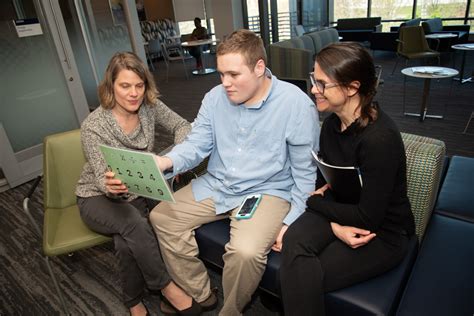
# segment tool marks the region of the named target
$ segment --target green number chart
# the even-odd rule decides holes
[[[121,180],[127,187],[129,192],[137,195],[159,200],[175,202],[174,198],[164,177],[157,165],[152,153],[136,151],[112,147],[100,144],[100,148],[110,170],[115,173],[115,177]]]

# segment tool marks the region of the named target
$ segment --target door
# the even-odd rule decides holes
[[[50,7],[43,7],[39,0],[15,0],[11,1],[0,1],[0,90],[0,145],[1,149],[0,166],[11,188],[31,179],[42,172],[42,141],[45,136],[50,134],[78,128],[80,123],[88,114],[87,104],[75,64],[70,52],[67,39],[57,28],[61,12],[53,12]]]
[[[134,51],[145,61],[145,57],[134,0],[9,0],[0,2],[0,116],[0,179],[3,173],[11,188],[32,179],[42,172],[42,141],[44,137],[51,134],[78,128],[92,108],[98,107],[97,87],[109,59],[117,51]],[[27,32],[21,32],[26,28],[32,29]]]

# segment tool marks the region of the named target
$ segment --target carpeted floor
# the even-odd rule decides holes
[[[28,183],[0,194],[0,315],[60,315],[60,306],[41,255],[41,242],[33,232],[31,226],[22,210],[22,200],[32,183]],[[384,84],[380,89],[377,98],[385,111],[396,121],[401,131],[442,139],[446,143],[448,155],[461,155],[474,157],[474,121],[466,135],[461,133],[474,107],[472,98],[474,85],[470,83],[462,85],[449,79],[433,80],[429,102],[429,110],[434,113],[447,112],[443,120],[428,119],[421,124],[416,118],[404,116],[402,112],[403,78],[398,69],[393,77],[389,75],[395,60],[394,53],[375,52],[376,63],[383,65]],[[120,283],[117,273],[117,261],[114,256],[112,243],[78,252],[71,256],[63,256],[52,259],[52,267],[59,280],[72,315],[127,315],[128,311],[122,306]],[[171,64],[169,72],[169,77],[166,81],[166,68],[163,61],[155,62],[157,69],[155,75],[164,102],[178,113],[190,121],[196,117],[202,97],[211,88],[220,82],[217,73],[201,77],[192,76],[186,81],[181,63]],[[422,91],[422,80],[409,79],[407,89],[407,105],[414,111],[418,110]],[[244,315],[278,315],[278,305],[272,304],[270,309],[262,304],[262,298],[267,298],[257,293],[254,300],[246,311]],[[32,196],[33,214],[38,223],[42,222],[41,207],[42,191],[41,188]],[[162,134],[158,128],[155,150],[159,151],[172,144],[172,136]],[[159,297],[150,294],[145,302],[153,315],[159,315]],[[219,287],[220,304],[222,304],[222,291],[220,285],[220,272],[210,269],[211,284]],[[470,57],[466,64],[466,69],[473,69],[474,58]],[[215,64],[211,55],[207,61],[209,66]],[[452,60],[444,60],[445,64],[452,67]],[[204,315],[218,315],[215,310]],[[188,69],[193,67],[191,59],[187,64]]]

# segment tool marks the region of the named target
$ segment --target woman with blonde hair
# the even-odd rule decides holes
[[[159,124],[172,134],[176,143],[183,141],[190,129],[190,124],[158,99],[158,93],[152,75],[142,61],[134,53],[122,52],[116,54],[111,58],[103,80],[98,88],[101,105],[86,118],[81,127],[81,138],[83,150],[87,160],[76,188],[77,201],[80,211],[81,217],[88,227],[99,233],[112,236],[119,261],[120,274],[123,285],[124,304],[130,311],[130,315],[146,315],[147,311],[142,301],[145,288],[161,292],[164,298],[182,315],[200,315],[200,306],[173,282],[167,271],[161,256],[157,240],[148,221],[148,212],[156,205],[154,201],[128,193],[127,187],[108,170],[99,148],[100,144],[141,151],[152,152],[155,134],[155,124]]]

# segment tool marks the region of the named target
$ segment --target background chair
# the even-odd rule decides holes
[[[162,55],[160,41],[157,39],[153,39],[145,43],[145,50],[147,59],[150,65],[151,70],[153,71],[155,70],[154,63],[153,65],[154,60]]]
[[[438,58],[438,66],[440,62],[440,53],[430,49],[426,39],[425,34],[421,26],[411,26],[409,27],[404,27],[400,29],[398,42],[397,55],[398,57],[396,62],[392,71],[392,76],[397,66],[400,58],[401,57],[405,58],[407,64],[409,59]]]
[[[294,26],[296,36],[300,36],[304,35],[306,31],[305,30],[303,25],[295,25],[295,28]]]
[[[182,61],[186,79],[188,79],[188,74],[186,66],[185,60],[191,58],[191,56],[189,56],[185,55],[183,50],[181,46],[175,46],[177,45],[170,46],[166,43],[161,43],[162,52],[163,56],[167,69],[166,77],[166,81],[168,81],[169,71],[169,64],[174,61]]]
[[[452,44],[456,44],[467,43],[469,40],[470,24],[454,25],[443,25],[441,18],[434,18],[423,21],[421,24],[425,33],[425,34],[442,33],[453,33],[457,35],[457,38],[453,39],[446,39],[437,45],[439,45],[439,51],[452,51],[451,46]]]
[[[44,210],[43,233],[29,211],[29,201],[42,177],[37,178],[28,194],[23,200],[23,207],[35,231],[43,240],[44,259],[61,303],[64,313],[68,313],[63,295],[49,262],[49,257],[70,253],[104,243],[111,240],[111,238],[98,234],[88,229],[81,219],[78,208],[76,204],[75,187],[85,162],[80,141],[80,130],[75,130],[49,136],[44,139],[44,147],[43,166]]]
[[[399,39],[399,30],[404,27],[411,26],[419,26],[421,21],[420,17],[402,22],[399,26],[394,26],[390,27],[390,32],[375,32],[371,33],[370,40],[370,49],[373,51],[378,50],[387,51],[391,51],[396,52],[398,44],[397,40]]]

